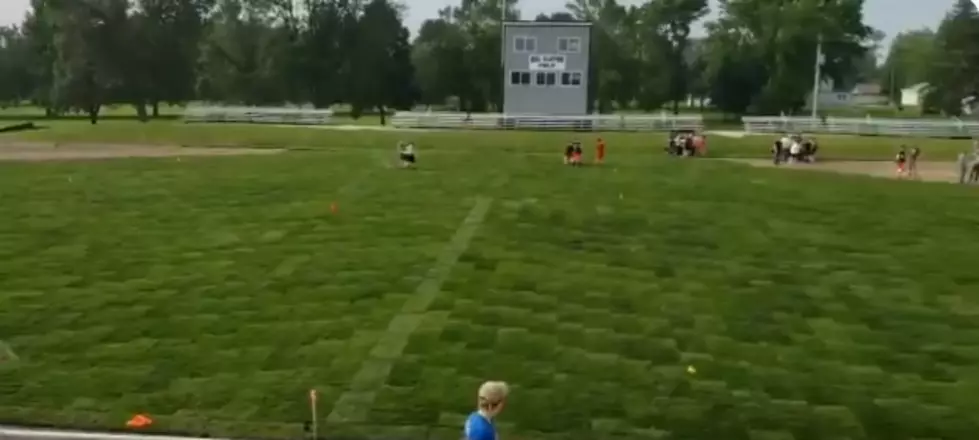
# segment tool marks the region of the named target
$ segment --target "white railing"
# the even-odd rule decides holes
[[[391,117],[391,125],[398,128],[451,129],[527,130],[622,131],[658,131],[681,130],[701,130],[704,126],[702,116],[698,115],[585,115],[581,116],[511,115],[504,114],[431,112],[399,112]]]
[[[304,125],[325,125],[331,122],[333,111],[328,109],[276,108],[254,107],[244,107],[196,106],[187,108],[184,114],[184,123],[239,123],[262,124]]]
[[[744,131],[748,133],[770,133],[799,132],[862,135],[929,137],[979,137],[979,121],[965,121],[954,119],[893,119],[859,118],[837,118],[815,119],[808,117],[763,116],[761,117],[742,117]]]
[[[127,433],[91,432],[68,430],[20,428],[0,426],[0,440],[223,440],[219,438],[206,438]]]

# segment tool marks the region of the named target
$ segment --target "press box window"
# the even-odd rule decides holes
[[[561,78],[561,86],[580,86],[582,83],[582,72],[563,72]]]
[[[558,40],[558,51],[565,53],[576,53],[580,52],[581,48],[581,42],[580,38],[574,37],[559,37]]]
[[[510,85],[531,85],[531,76],[530,72],[524,71],[512,71],[510,77]]]
[[[532,37],[518,36],[514,38],[514,52],[536,52],[536,38]]]
[[[554,86],[556,83],[556,74],[553,72],[538,72],[536,75],[536,85],[541,86]]]

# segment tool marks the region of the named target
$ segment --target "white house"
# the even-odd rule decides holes
[[[974,116],[979,117],[979,94],[974,94],[967,97],[962,100],[962,111],[964,115],[970,116]]]
[[[929,83],[919,83],[901,90],[901,104],[905,107],[917,107],[921,106],[925,94],[929,86]]]
[[[847,88],[837,87],[834,81],[830,80],[824,80],[821,84],[819,93],[818,104],[820,108],[834,108],[852,106],[857,106],[880,105],[886,104],[887,98],[880,94],[880,86],[876,84],[858,84],[851,88]],[[807,102],[811,105],[811,93]]]

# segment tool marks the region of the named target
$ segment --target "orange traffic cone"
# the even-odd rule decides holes
[[[127,427],[132,428],[144,428],[149,426],[154,422],[151,418],[145,415],[141,414],[137,414],[132,417],[126,424]]]

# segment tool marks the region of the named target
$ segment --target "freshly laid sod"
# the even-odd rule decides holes
[[[601,167],[565,168],[548,152],[567,134],[420,133],[420,171],[390,169],[396,133],[338,133],[321,130],[143,126],[147,138],[189,144],[235,143],[318,148],[272,156],[0,164],[0,339],[16,357],[0,357],[0,422],[119,429],[133,413],[148,413],[157,421],[152,430],[196,434],[296,438],[309,418],[307,391],[318,389],[320,434],[403,433],[405,438],[456,438],[480,380],[503,379],[513,384],[512,400],[499,423],[503,438],[780,439],[974,439],[979,429],[979,248],[973,243],[975,188],[751,168],[717,161],[677,160],[642,152],[639,135],[607,136],[628,151]],[[98,140],[127,141],[120,132],[60,128]]]
[[[0,142],[6,139],[48,142],[100,142],[200,146],[241,146],[314,149],[379,148],[389,152],[399,140],[411,139],[424,148],[457,153],[461,147],[477,148],[484,151],[533,152],[559,154],[567,142],[577,139],[590,148],[596,136],[601,136],[608,142],[609,154],[637,153],[646,154],[659,154],[666,143],[666,133],[590,133],[503,131],[431,131],[427,132],[367,131],[355,132],[317,128],[259,126],[255,125],[190,125],[179,122],[161,122],[107,121],[94,126],[82,121],[40,121],[48,129],[2,135]],[[870,160],[891,160],[901,144],[916,145],[923,149],[922,160],[954,160],[957,154],[971,149],[971,142],[963,140],[869,137],[827,135],[819,137],[821,158],[828,159]],[[716,157],[767,157],[774,136],[766,135],[732,138],[712,134],[709,138],[710,155]]]

